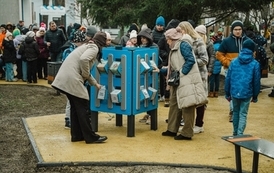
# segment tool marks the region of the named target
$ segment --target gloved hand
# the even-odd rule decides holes
[[[225,98],[230,102],[231,101],[231,97],[226,95],[225,94]]]
[[[257,98],[252,98],[251,102],[255,103],[259,100]]]

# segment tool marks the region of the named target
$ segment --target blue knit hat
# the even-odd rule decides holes
[[[246,48],[252,51],[253,53],[255,50],[255,46],[256,48],[255,42],[250,39],[248,39],[244,41],[242,47],[245,48]]]
[[[165,26],[165,21],[164,17],[160,16],[156,19],[156,25]]]

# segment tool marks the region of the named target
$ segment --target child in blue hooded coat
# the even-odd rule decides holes
[[[258,97],[260,90],[260,64],[256,61],[254,57],[254,53],[256,45],[251,39],[248,39],[243,42],[243,48],[240,53],[238,57],[232,60],[228,70],[227,76],[225,80],[225,96],[228,101],[232,100],[233,106],[233,135],[235,136],[239,135],[243,135],[246,125],[247,116],[250,102],[256,103],[258,101]]]

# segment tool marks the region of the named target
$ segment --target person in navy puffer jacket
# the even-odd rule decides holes
[[[233,106],[233,136],[243,135],[246,126],[246,122],[250,101],[255,103],[258,101],[258,97],[260,90],[260,64],[256,61],[254,57],[254,53],[256,45],[251,39],[247,39],[247,40],[243,42],[243,48],[240,53],[238,57],[231,61],[225,81],[225,96],[228,101],[232,100]]]

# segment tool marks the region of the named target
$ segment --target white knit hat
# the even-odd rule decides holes
[[[148,27],[146,23],[142,25],[141,30],[149,28]]]
[[[12,36],[12,33],[8,31],[7,31],[5,35],[5,38],[9,38],[7,37]]]
[[[44,27],[40,27],[39,30],[40,31],[46,31]]]
[[[196,27],[195,30],[196,31],[199,33],[206,35],[206,27],[204,25],[200,25]]]
[[[133,38],[137,38],[137,31],[136,30],[132,30],[130,33],[130,39]]]
[[[106,33],[106,37],[108,40],[112,38],[111,37],[110,33],[106,32],[104,33]]]

